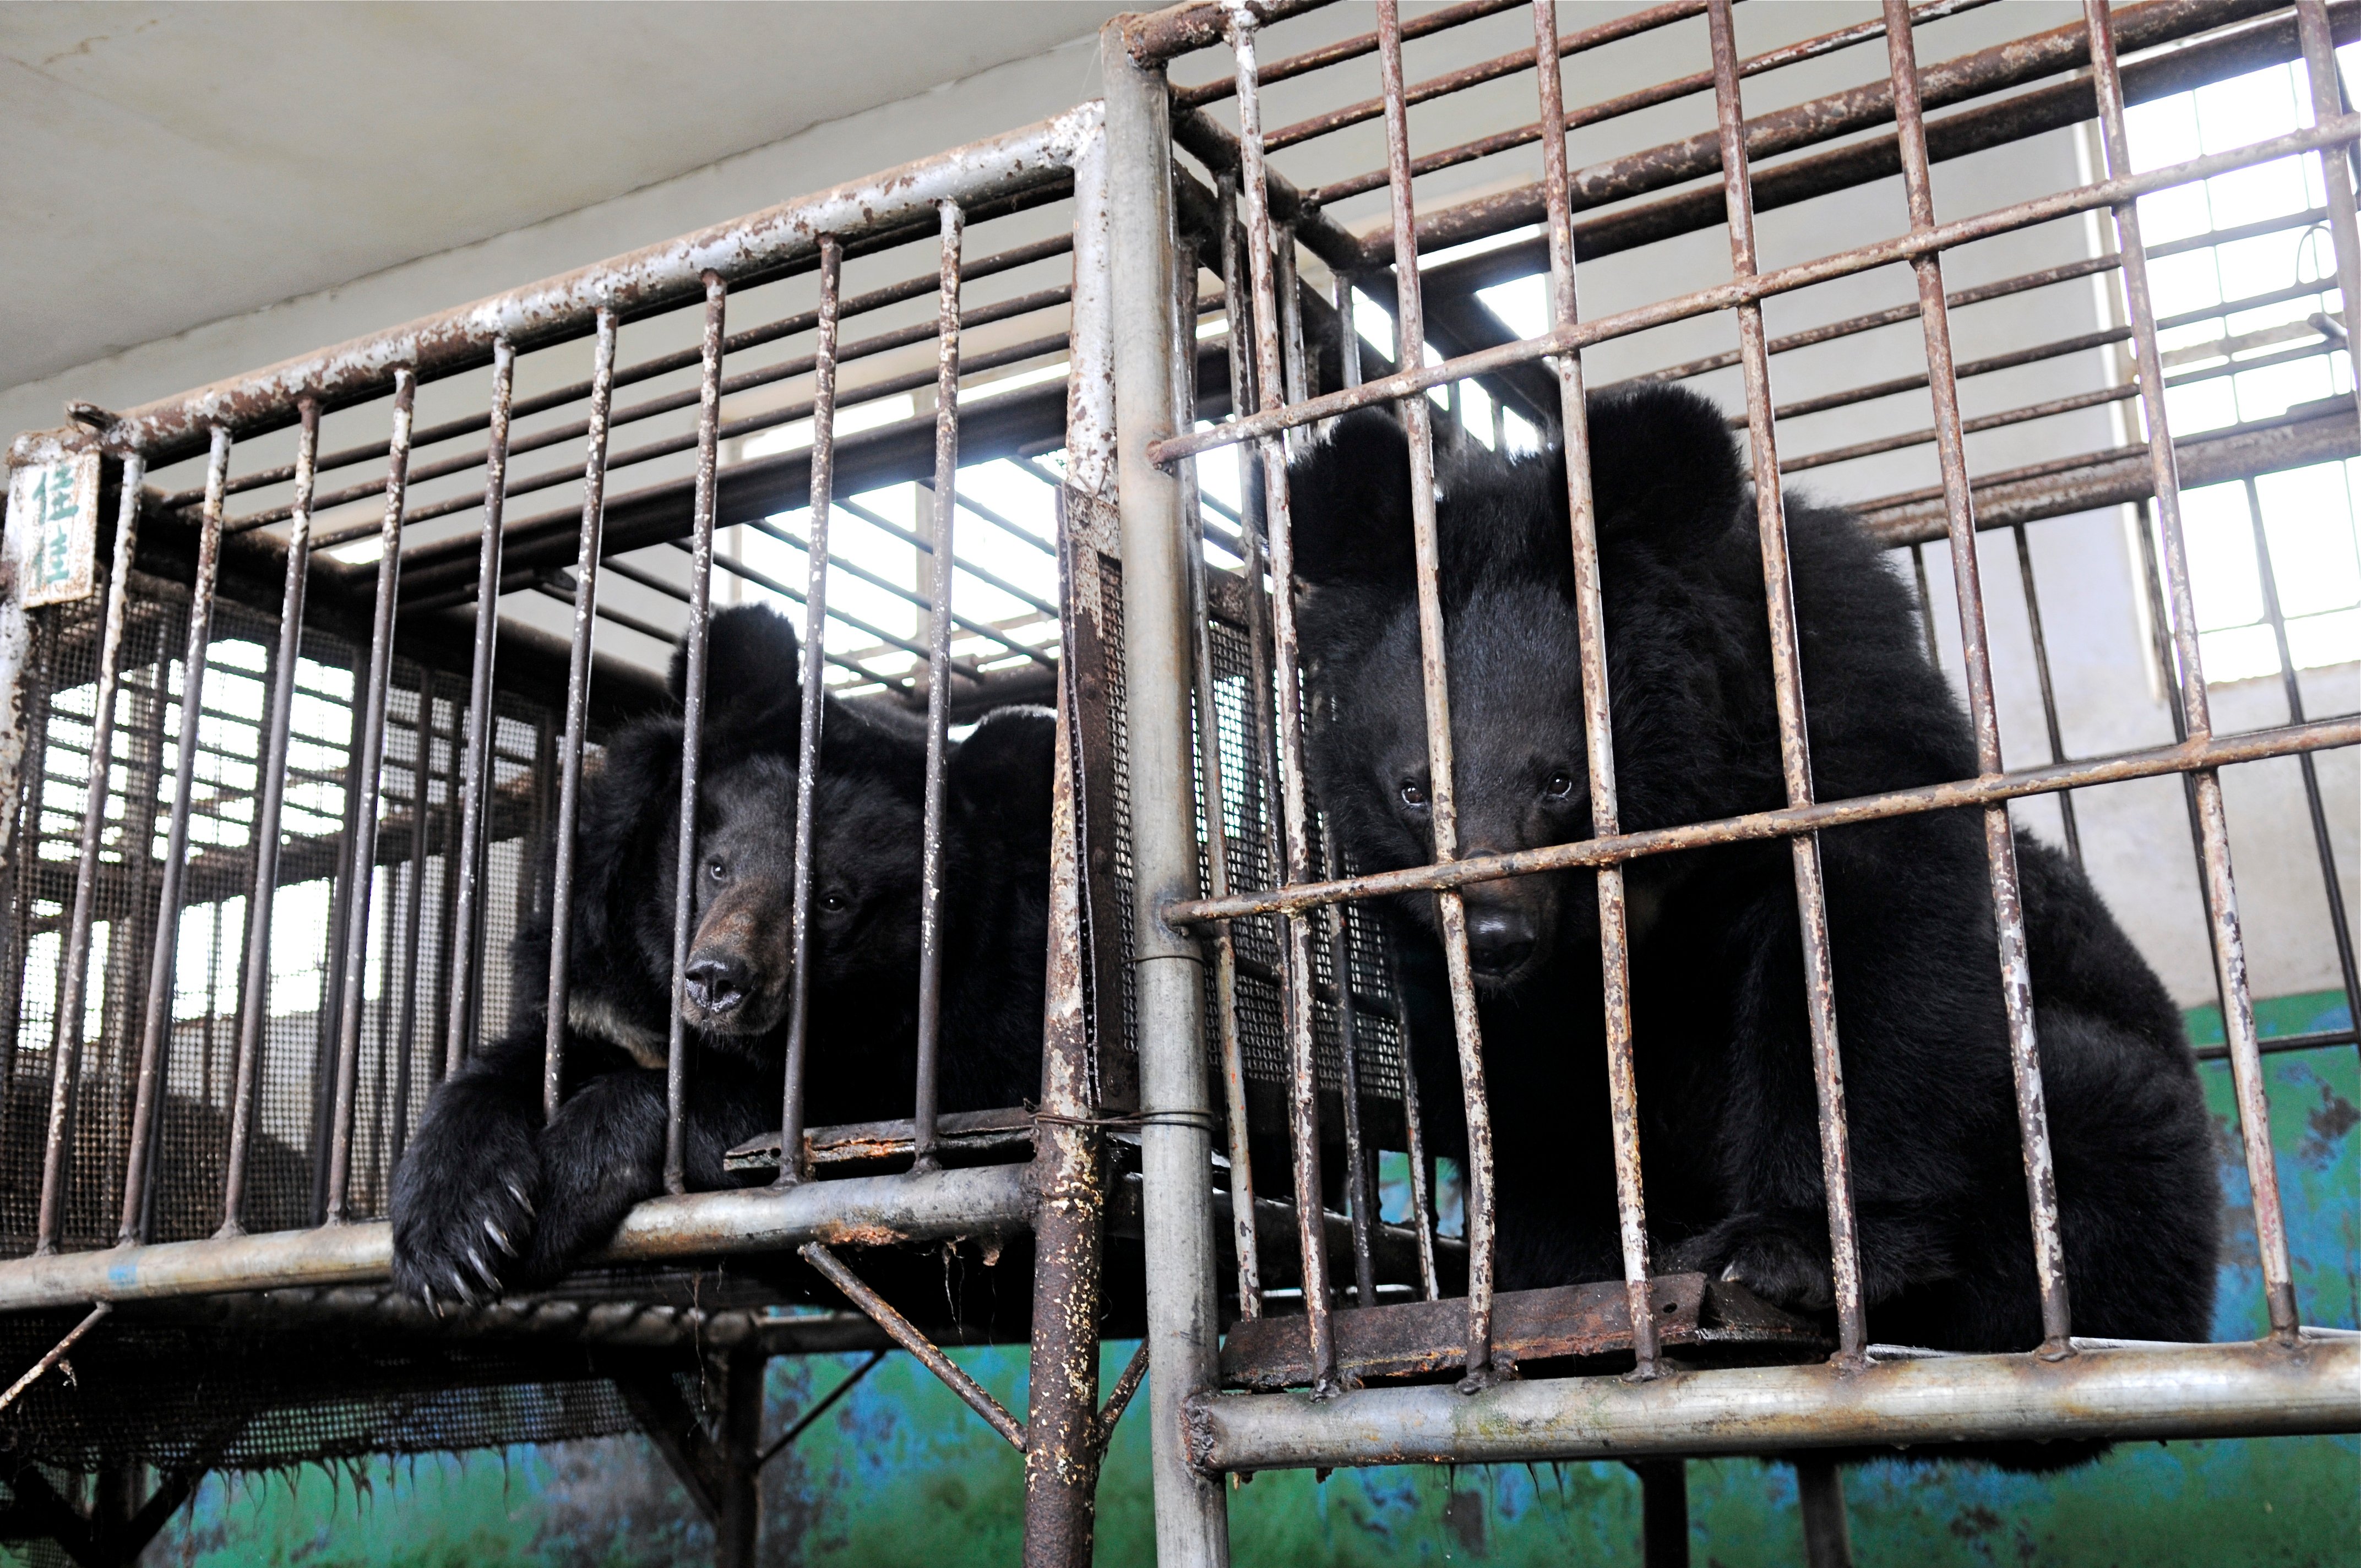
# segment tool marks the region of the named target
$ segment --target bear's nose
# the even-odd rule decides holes
[[[1469,956],[1474,968],[1481,973],[1497,976],[1514,971],[1532,954],[1537,938],[1530,916],[1513,908],[1490,908],[1468,911]]]
[[[746,966],[738,959],[710,955],[693,956],[684,974],[684,987],[690,1001],[709,1014],[717,1015],[730,1013],[744,1002],[751,988]]]

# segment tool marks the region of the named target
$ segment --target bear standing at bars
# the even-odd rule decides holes
[[[2043,1339],[1982,832],[1976,810],[1949,810],[1830,829],[1820,835],[1863,1284],[1872,1339],[1964,1350],[2029,1350]],[[1795,1310],[1825,1310],[1833,1299],[1800,920],[1788,840],[1774,839],[1642,857],[1627,863],[1631,981],[1647,1213],[1657,1269],[1705,1269]],[[1589,416],[1620,822],[1625,831],[1709,820],[1785,806],[1754,498],[1720,412],[1687,391],[1650,388],[1592,399]],[[2195,1064],[2169,997],[2077,867],[2023,834],[2016,842],[2074,1332],[2180,1342],[2208,1338],[2221,1201]],[[1471,449],[1439,478],[1438,529],[1461,856],[1581,840],[1592,832],[1564,465],[1557,453],[1512,457]],[[1500,1284],[1522,1288],[1622,1277],[1609,1132],[1596,874],[1586,869],[1470,885],[1464,891],[1496,1148]],[[1407,446],[1395,422],[1374,411],[1350,416],[1290,472],[1314,784],[1343,852],[1361,872],[1411,866],[1432,859]],[[1976,775],[1966,718],[1923,648],[1913,597],[1849,515],[1791,499],[1787,510],[1815,797],[1829,801]],[[1433,897],[1409,894],[1382,906],[1412,1008],[1415,1065],[1431,1150],[1464,1157],[1466,1137]]]
[[[563,1102],[545,1127],[542,1099],[548,927],[527,926],[517,940],[515,993],[525,1004],[511,1031],[435,1091],[395,1179],[392,1210],[396,1283],[423,1299],[471,1301],[553,1282],[607,1241],[632,1204],[663,1191],[682,723],[661,715],[625,724],[584,773],[576,861]],[[790,944],[800,701],[794,631],[770,610],[752,606],[718,613],[710,627],[697,868],[682,1009],[689,1057],[685,1179],[693,1190],[732,1186],[722,1161],[730,1147],[779,1125],[792,974]],[[858,704],[829,697],[816,789],[806,1110],[809,1126],[909,1116],[914,1101],[925,740]],[[1011,1107],[1038,1091],[1054,719],[1045,709],[1014,707],[990,713],[950,756],[946,777],[946,972],[939,1102],[945,1111]],[[682,659],[675,657],[670,687],[683,690]]]

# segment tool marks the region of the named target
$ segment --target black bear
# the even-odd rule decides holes
[[[515,993],[528,1003],[507,1035],[436,1090],[394,1181],[395,1280],[426,1299],[479,1300],[507,1288],[545,1285],[605,1242],[633,1203],[662,1191],[682,724],[676,717],[657,715],[622,726],[585,776],[577,849],[563,1103],[544,1127],[541,1094],[549,932],[527,927],[517,941]],[[731,1185],[721,1160],[730,1147],[778,1124],[791,980],[790,930],[800,707],[795,636],[783,618],[753,606],[717,614],[711,628],[694,922],[683,1009],[691,1047],[685,1172],[693,1190]],[[816,798],[806,1118],[813,1125],[908,1116],[914,1101],[925,740],[857,703],[828,698]],[[1040,708],[990,713],[950,755],[946,774],[946,974],[940,1102],[945,1111],[1016,1105],[1038,1091],[1053,719]]]
[[[2028,1350],[2042,1340],[1982,828],[1974,811],[1948,811],[1832,829],[1821,836],[1866,1303],[1875,1340],[1967,1350]],[[1792,1309],[1826,1310],[1832,1296],[1799,922],[1788,842],[1776,839],[1644,857],[1628,863],[1629,930],[1647,1209],[1658,1267],[1706,1269]],[[1652,388],[1594,398],[1589,415],[1621,825],[1630,831],[1784,806],[1754,500],[1723,417],[1694,393]],[[2191,1055],[2169,997],[2077,868],[2020,835],[2032,977],[2075,1331],[2084,1335],[2186,1341],[2208,1337],[2219,1222],[2213,1146]],[[1563,460],[1556,453],[1512,458],[1472,450],[1439,478],[1438,531],[1462,855],[1577,840],[1592,833]],[[1468,886],[1466,900],[1496,1143],[1500,1283],[1513,1288],[1621,1277],[1609,1131],[1595,876],[1582,870]],[[1351,415],[1290,470],[1314,785],[1345,855],[1363,872],[1424,863],[1432,858],[1406,444],[1390,418]],[[1966,717],[1922,649],[1915,598],[1848,514],[1792,499],[1787,511],[1815,787],[1825,801],[1975,775]],[[1415,1064],[1431,1146],[1457,1155],[1466,1140],[1433,899],[1422,894],[1383,906],[1414,1017]]]

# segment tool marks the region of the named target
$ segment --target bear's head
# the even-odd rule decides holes
[[[710,623],[691,927],[681,1006],[685,1021],[715,1045],[753,1051],[782,1027],[791,998],[797,748],[801,721],[797,641],[788,621],[765,608],[750,606],[719,611]],[[568,1020],[577,1029],[611,1041],[650,1067],[664,1061],[669,1032],[680,797],[681,719],[658,715],[631,722],[611,736],[595,769],[587,770],[577,850]],[[829,699],[815,808],[817,854],[812,932],[815,977],[839,964],[836,943],[858,948],[896,905],[900,889],[875,870],[866,846],[911,831],[924,751],[852,706]],[[669,685],[677,702],[686,685],[682,656],[675,654]],[[840,919],[840,903],[872,912],[862,919]]]
[[[1565,466],[1557,450],[1509,457],[1475,448],[1445,465],[1437,480],[1436,523],[1459,857],[1466,858],[1574,841],[1593,832]],[[1373,410],[1352,414],[1290,466],[1289,482],[1313,782],[1337,845],[1359,872],[1427,864],[1433,857],[1433,788],[1422,683],[1409,453],[1402,429],[1389,413]],[[1591,400],[1594,508],[1603,555],[1633,543],[1660,552],[1703,548],[1729,530],[1745,491],[1734,445],[1718,411],[1693,393],[1653,387]],[[1536,874],[1464,888],[1473,970],[1488,991],[1505,992],[1541,971],[1595,912],[1588,872]],[[1398,914],[1433,930],[1433,899],[1397,900]]]

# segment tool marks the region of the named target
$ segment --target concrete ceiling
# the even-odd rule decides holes
[[[1090,33],[1126,5],[1103,0],[809,0],[793,4],[609,3],[104,4],[8,0],[0,10],[0,388],[35,379],[115,352],[563,214]]]

